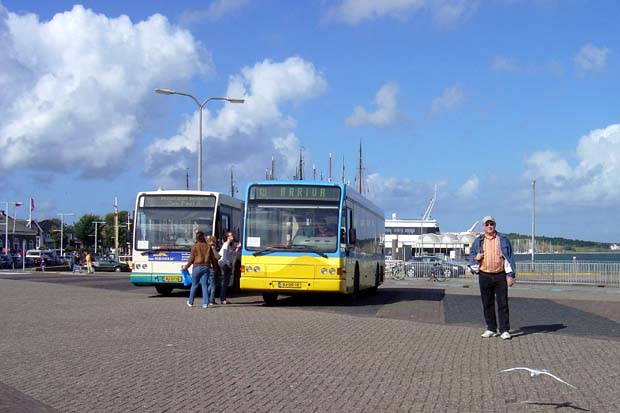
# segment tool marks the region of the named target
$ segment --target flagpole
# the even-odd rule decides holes
[[[9,253],[8,244],[8,226],[9,208],[9,201],[5,202],[6,206],[5,215],[5,252],[7,255],[7,257]]]
[[[22,204],[21,202],[17,201],[5,201],[3,202],[6,206],[5,211],[5,251],[8,256],[10,250],[8,241],[9,237],[8,238],[9,227],[8,222],[10,215],[9,205],[14,203],[14,216],[13,221],[14,219],[13,232],[13,242],[15,237],[14,235],[15,227],[15,223],[16,207]]]
[[[15,202],[14,204],[14,208],[13,225],[13,239],[15,238],[15,234],[16,218],[16,214],[17,202]]]
[[[28,227],[31,228],[32,228],[32,210],[33,200],[31,195],[29,198],[29,214]]]

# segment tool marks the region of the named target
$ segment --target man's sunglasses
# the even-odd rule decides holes
[[[489,222],[484,224],[486,226],[495,226],[495,223],[493,222]]]

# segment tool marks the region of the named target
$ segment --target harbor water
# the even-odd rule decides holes
[[[579,261],[602,262],[620,262],[620,252],[612,252],[608,253],[555,253],[535,254],[534,261],[572,261],[574,260]],[[514,256],[516,261],[531,261],[531,254],[515,254]]]

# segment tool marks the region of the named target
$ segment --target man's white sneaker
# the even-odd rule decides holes
[[[506,331],[501,334],[500,338],[504,340],[508,340],[512,338],[511,337],[510,333]]]
[[[193,303],[192,305],[188,300],[186,303],[188,307],[193,307]]]
[[[490,330],[486,330],[481,336],[483,338],[488,338],[497,336],[497,333]]]
[[[205,304],[204,304],[203,303],[202,308],[206,309],[211,305]]]

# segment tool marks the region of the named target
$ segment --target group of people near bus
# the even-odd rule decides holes
[[[192,245],[190,256],[187,263],[182,267],[187,270],[192,266],[192,281],[189,298],[186,304],[190,307],[193,306],[195,294],[199,284],[202,292],[202,307],[207,308],[216,304],[215,297],[216,281],[218,273],[222,273],[222,281],[220,291],[219,304],[231,304],[227,297],[227,289],[232,274],[235,255],[239,254],[241,245],[239,243],[235,246],[233,233],[230,230],[225,232],[224,241],[219,251],[216,248],[216,238],[213,236],[206,237],[202,231],[196,232],[196,242]]]

